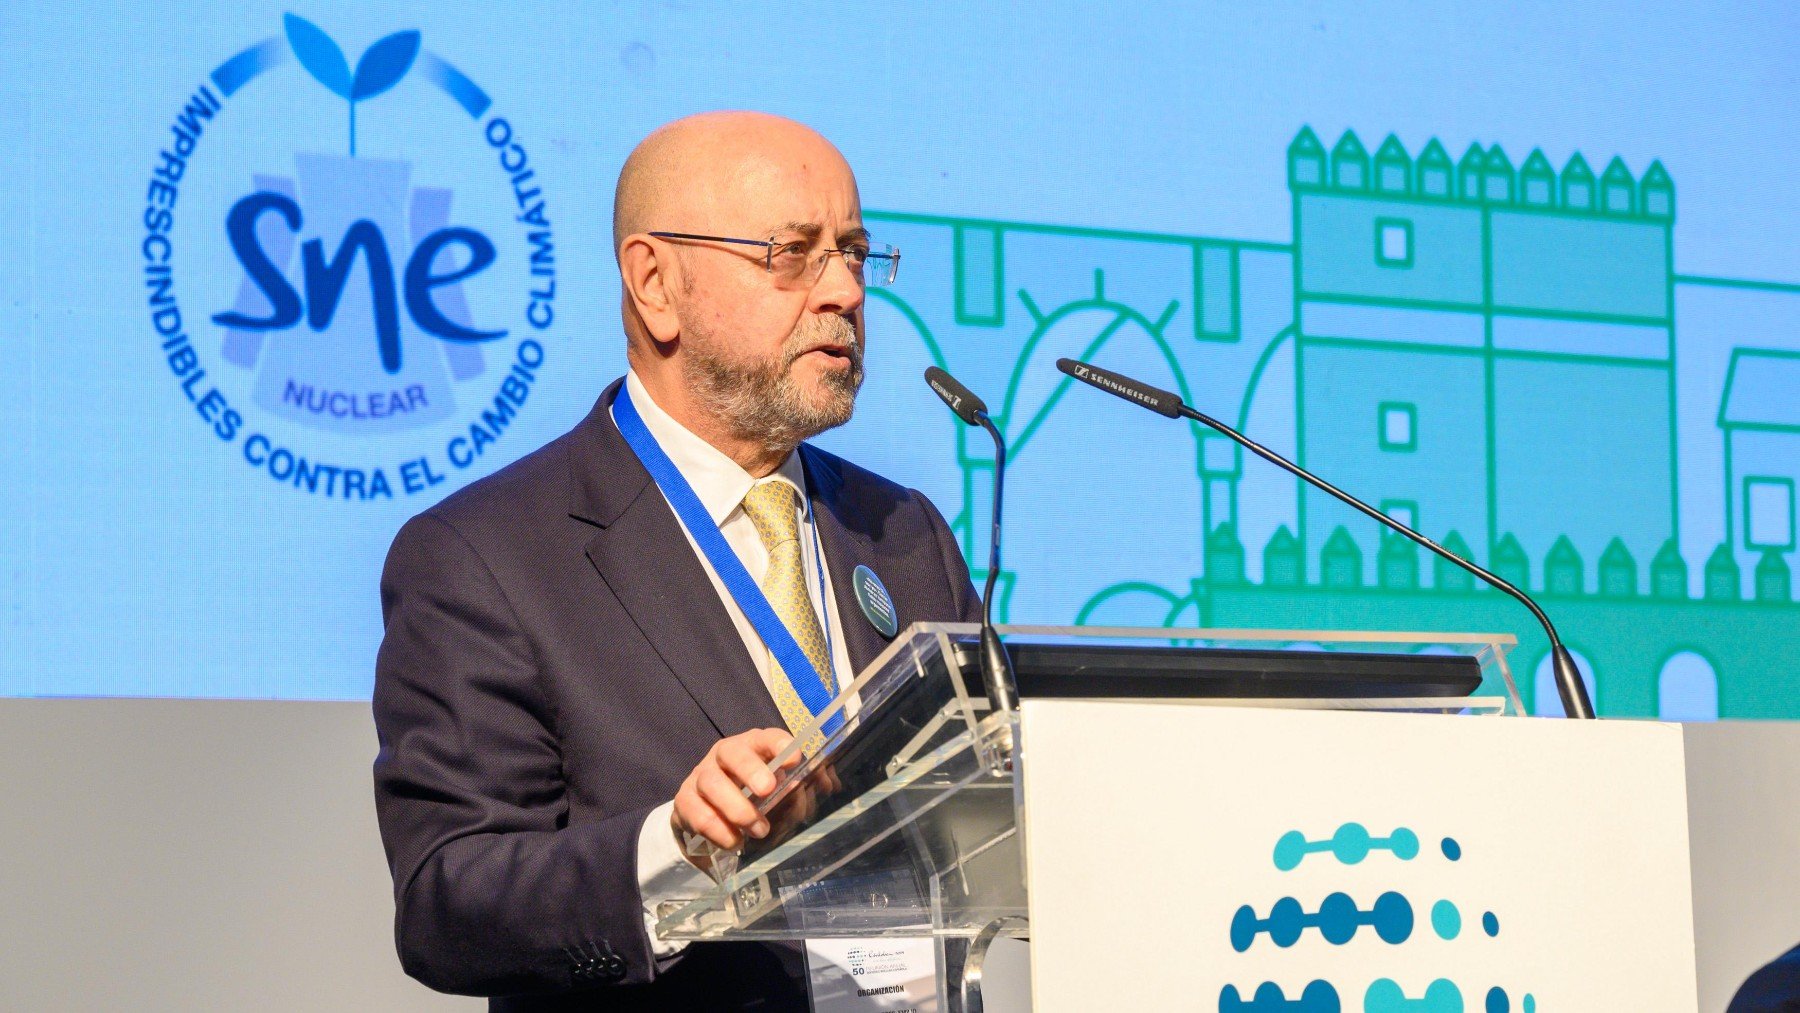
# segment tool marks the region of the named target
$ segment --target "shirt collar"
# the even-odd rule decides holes
[[[754,485],[775,481],[785,481],[798,491],[802,521],[809,520],[810,503],[807,497],[803,466],[798,452],[791,452],[776,470],[762,479],[755,478],[727,455],[686,428],[657,405],[634,370],[626,377],[626,388],[646,427],[689,485],[714,522],[722,526],[741,505],[743,499]]]

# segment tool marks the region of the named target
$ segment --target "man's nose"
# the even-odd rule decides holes
[[[834,252],[826,255],[826,261],[821,275],[810,293],[809,308],[814,312],[846,313],[861,307],[865,294],[863,281],[849,268],[842,254]]]

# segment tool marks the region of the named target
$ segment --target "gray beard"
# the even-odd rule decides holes
[[[723,342],[689,328],[685,346],[683,373],[690,391],[736,438],[757,443],[773,451],[790,449],[804,440],[847,423],[853,414],[855,396],[863,380],[863,358],[852,324],[841,316],[805,318],[775,355],[767,359],[736,359],[722,352]],[[815,404],[789,370],[800,356],[826,339],[849,348],[850,369],[823,374],[823,401]]]

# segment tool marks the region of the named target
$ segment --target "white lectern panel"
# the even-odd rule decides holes
[[[1267,1013],[1490,1011],[1695,1011],[1696,995],[1681,728],[1664,724],[1217,708],[1184,704],[1039,700],[1024,702],[1022,740],[1033,986],[1036,1010],[1143,1009]]]

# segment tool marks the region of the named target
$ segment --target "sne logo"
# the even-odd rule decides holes
[[[220,64],[174,117],[148,180],[140,244],[150,324],[179,391],[209,430],[265,475],[309,494],[363,501],[419,494],[483,459],[511,428],[545,365],[545,339],[555,317],[556,271],[551,216],[525,145],[480,86],[423,45],[419,31],[396,32],[374,42],[352,64],[339,44],[313,23],[288,13],[282,34],[258,42]]]

